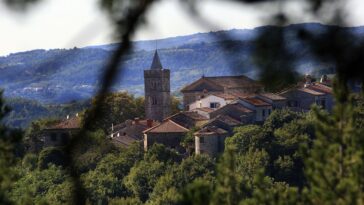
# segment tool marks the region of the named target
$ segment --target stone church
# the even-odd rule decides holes
[[[171,114],[171,108],[170,85],[170,69],[164,69],[161,63],[157,50],[156,49],[154,56],[152,64],[149,70],[144,70],[145,97],[145,111],[146,119],[156,120],[160,122]]]

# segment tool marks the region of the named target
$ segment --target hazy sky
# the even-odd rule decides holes
[[[91,45],[108,44],[106,43],[114,42],[112,36],[112,27],[105,14],[99,8],[96,0],[43,0],[41,3],[33,6],[24,14],[17,13],[9,10],[0,2],[0,56],[15,52],[43,48],[41,49],[80,47]],[[170,37],[214,30],[238,28],[252,28],[263,25],[266,21],[269,13],[274,12],[277,7],[264,5],[258,8],[224,1],[208,0],[202,0],[199,10],[203,16],[208,17],[207,19],[214,24],[214,28],[208,28],[199,24],[187,13],[177,0],[164,0],[157,4],[149,11],[148,16],[149,23],[138,30],[135,39],[141,40]],[[347,0],[348,17],[350,26],[355,26],[364,25],[364,0]],[[292,0],[292,4],[288,5],[290,13],[295,15],[304,14],[303,6],[297,6],[297,1]],[[306,16],[294,23],[318,21]]]

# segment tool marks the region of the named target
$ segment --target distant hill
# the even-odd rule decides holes
[[[99,76],[106,64],[117,44],[91,46],[83,48],[43,50],[36,50],[11,54],[0,58],[0,88],[5,89],[5,96],[14,98],[18,97],[35,100],[44,103],[63,103],[75,100],[88,99],[93,95],[96,87],[99,83]],[[173,91],[177,91],[183,86],[200,77],[204,74],[209,76],[222,75],[232,75],[245,74],[251,77],[256,77],[256,69],[251,57],[254,49],[253,41],[259,32],[278,28],[273,26],[265,26],[249,30],[231,30],[196,34],[163,39],[158,40],[159,53],[164,67],[171,69],[171,85]],[[133,51],[123,59],[123,71],[119,76],[113,90],[125,90],[137,95],[143,95],[143,70],[149,68],[155,47],[155,41],[138,41],[133,43],[134,47]],[[301,27],[319,33],[329,26],[311,23],[309,24],[298,24],[285,27],[288,32],[292,31],[292,35],[288,35],[288,44],[303,60],[296,65],[303,72],[310,72],[314,69],[319,71],[332,70],[330,65],[310,59],[307,46],[298,41],[293,31]],[[364,32],[364,27],[356,27],[354,28],[345,28],[361,37]]]

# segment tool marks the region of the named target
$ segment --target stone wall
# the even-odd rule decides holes
[[[198,154],[206,154],[212,157],[216,157],[217,156],[224,151],[224,143],[225,139],[229,136],[225,135],[220,135],[216,133],[216,134],[203,135],[195,136],[195,153]]]
[[[170,84],[170,70],[166,69],[161,70],[145,70],[144,73],[145,95],[145,110],[146,118],[155,120],[160,121],[167,117],[171,114],[171,107]]]
[[[149,134],[144,134],[144,149],[147,151],[149,147],[156,143],[162,144],[170,148],[175,149],[181,153],[183,153],[186,151],[185,150],[180,144],[183,138],[185,137],[186,133],[147,133]]]

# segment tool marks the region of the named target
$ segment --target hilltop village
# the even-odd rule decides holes
[[[297,84],[278,93],[265,92],[264,87],[256,81],[245,76],[218,76],[210,77],[204,76],[181,89],[183,97],[183,111],[172,115],[171,110],[170,70],[163,67],[156,50],[150,68],[144,71],[145,99],[145,118],[130,119],[120,124],[112,124],[108,135],[114,144],[126,147],[136,142],[140,142],[146,150],[156,143],[162,144],[179,152],[188,155],[192,153],[199,154],[205,154],[215,157],[224,151],[224,140],[232,135],[235,127],[250,124],[262,124],[275,109],[288,109],[299,112],[308,112],[313,103],[330,112],[333,106],[333,100],[331,83],[327,76],[322,76],[319,82],[314,81],[312,77],[306,74],[304,81]],[[44,129],[44,147],[53,146],[61,146],[68,142],[69,138],[80,129],[80,118],[76,116]],[[192,135],[192,139],[186,140],[186,135]],[[188,148],[181,144],[188,142]]]

